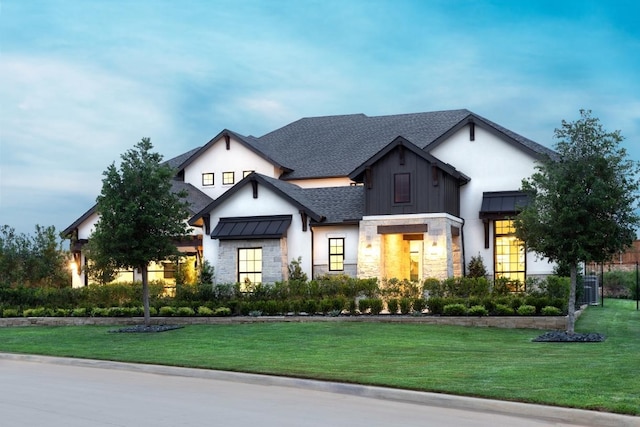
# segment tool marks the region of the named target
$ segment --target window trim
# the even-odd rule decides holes
[[[222,172],[222,185],[231,185],[235,184],[235,173],[232,171]],[[230,183],[229,181],[229,177],[231,178]]]
[[[411,194],[411,173],[405,172],[400,173],[393,173],[393,200],[394,204],[410,204],[412,199]],[[405,181],[401,181],[400,178],[407,180]]]
[[[328,271],[344,271],[345,257],[345,237],[329,237],[328,240]],[[341,245],[332,245],[332,241],[341,241]],[[339,264],[341,268],[333,268],[333,266]],[[339,261],[332,261],[333,257],[339,259]],[[332,253],[333,248],[337,251]]]
[[[246,248],[237,248],[237,279],[242,287],[245,283],[246,276],[250,276],[259,275],[260,279],[259,281],[249,279],[251,284],[262,283],[263,267],[263,254],[262,247],[246,247]],[[246,250],[247,256],[251,250],[252,258],[246,257],[245,264],[243,267],[243,261],[241,258],[241,253]],[[260,254],[259,265],[255,256],[257,250]],[[252,270],[248,269],[250,268],[249,264],[250,262],[254,269]],[[258,271],[254,268],[259,267]]]
[[[207,173],[202,173],[202,186],[214,186],[215,184],[215,176],[213,172],[205,172]],[[210,177],[211,179],[211,183],[207,183],[205,179],[207,176],[207,178]]]
[[[494,279],[505,277],[511,281],[510,287],[512,292],[524,292],[526,289],[526,277],[527,265],[526,246],[524,242],[515,237],[515,227],[512,220],[508,219],[497,219],[493,221],[494,229],[493,243],[494,243],[493,253],[494,261]],[[498,254],[498,240],[502,238],[508,238],[512,237],[519,242],[517,246],[522,253],[522,269],[518,269],[519,260],[514,263],[510,259],[507,263],[510,268],[498,270],[498,257],[505,254]],[[499,222],[511,223],[504,225],[508,232],[498,232],[499,228]],[[509,279],[511,275],[521,276],[522,279],[518,278],[517,286],[514,280]],[[521,254],[509,254],[508,256],[515,256],[519,257]],[[510,269],[515,264],[516,269]],[[503,248],[505,245],[501,245]]]

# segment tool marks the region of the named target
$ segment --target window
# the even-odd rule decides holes
[[[495,248],[494,252],[495,274],[495,278],[504,278],[508,280],[511,292],[519,292],[524,291],[526,264],[525,265],[526,257],[524,242],[518,239],[515,235],[515,227],[512,220],[496,220],[494,224],[495,230]]]
[[[163,275],[164,279],[173,279],[175,278],[176,266],[177,265],[172,262],[164,262],[162,263],[163,267]]]
[[[329,238],[329,271],[344,271],[344,238]]]
[[[203,173],[202,176],[202,185],[205,186],[213,186],[214,184],[214,173]]]
[[[249,248],[245,249],[241,248],[238,251],[238,281],[242,286],[250,283],[262,283],[262,248]]]
[[[394,203],[408,203],[411,201],[410,192],[410,173],[400,173],[398,174],[394,174]]]
[[[249,175],[255,171],[251,170],[245,170],[247,171],[243,171],[243,178],[247,177]]]
[[[222,184],[225,185],[230,185],[234,184],[235,181],[234,176],[234,172],[223,172],[222,180]]]

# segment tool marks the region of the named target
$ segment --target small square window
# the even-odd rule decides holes
[[[202,185],[205,186],[213,186],[214,184],[214,173],[203,173],[202,176]]]
[[[235,183],[234,172],[223,172],[222,180],[222,184],[225,185],[231,185]]]

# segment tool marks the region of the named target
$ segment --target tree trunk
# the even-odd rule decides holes
[[[144,322],[145,326],[150,326],[150,309],[149,298],[148,275],[148,266],[144,264],[140,269],[142,277],[142,290],[144,317]]]
[[[577,273],[577,264],[573,263],[570,266],[570,289],[568,305],[567,328],[567,333],[572,334],[574,333],[575,323],[575,311],[576,295]]]

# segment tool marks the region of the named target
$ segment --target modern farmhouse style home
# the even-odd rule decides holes
[[[528,277],[552,274],[553,265],[526,251],[526,244],[515,237],[512,218],[527,200],[519,190],[522,179],[532,175],[537,160],[553,151],[465,109],[457,110],[371,117],[361,114],[304,118],[259,137],[245,136],[225,129],[203,146],[168,161],[175,170],[175,189],[187,189],[193,215],[185,219],[192,227],[192,237],[176,243],[188,262],[199,263],[206,259],[215,269],[216,283],[270,283],[287,279],[289,263],[299,259],[302,269],[310,278],[325,274],[343,274],[365,278],[421,280],[432,277],[442,279],[465,274],[465,268],[472,256],[482,256],[491,276],[523,281]],[[89,283],[84,271],[86,243],[98,218],[93,207],[62,232],[69,238],[77,266],[73,276],[73,287]],[[150,278],[172,278],[173,268],[169,262],[150,267]],[[135,272],[122,272],[120,280],[138,279]]]

